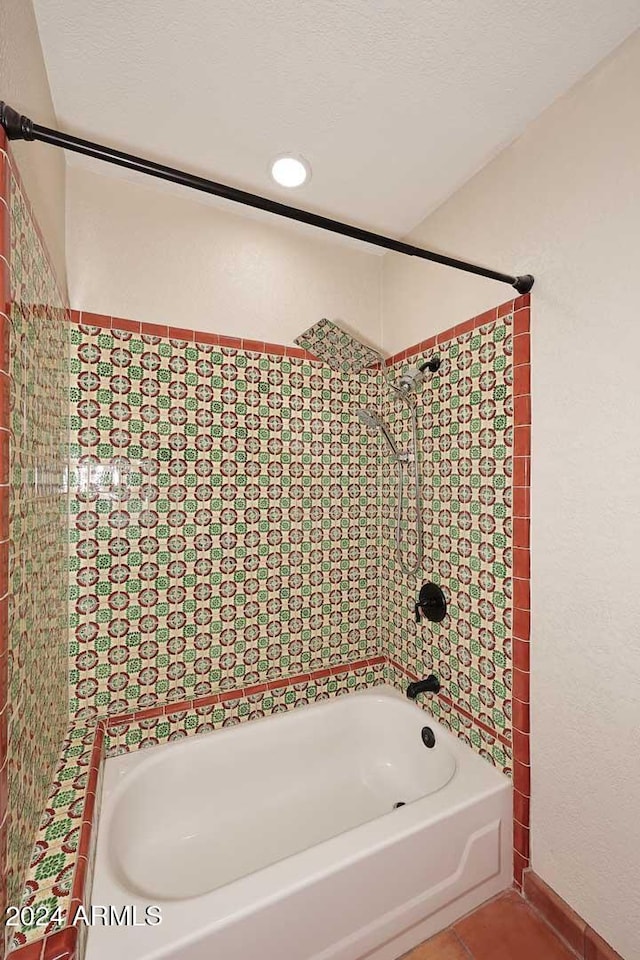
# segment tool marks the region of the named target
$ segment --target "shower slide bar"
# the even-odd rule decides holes
[[[263,197],[246,191],[120,151],[39,125],[4,102],[0,102],[0,122],[6,133],[8,139],[36,140],[193,189],[239,203],[398,253],[430,261],[459,270],[508,284],[521,294],[529,293],[535,278],[529,274],[514,276],[441,254],[392,238]]]

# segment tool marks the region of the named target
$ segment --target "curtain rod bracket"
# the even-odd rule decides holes
[[[26,116],[19,113],[4,102],[0,102],[0,122],[9,140],[23,139],[24,140],[34,140],[33,125],[32,121]]]
[[[167,165],[161,164],[42,126],[16,111],[4,102],[0,102],[0,122],[9,140],[19,139],[42,142],[196,190],[318,228],[400,254],[415,257],[485,278],[508,284],[520,294],[529,293],[534,283],[533,275],[514,276],[430,250],[350,224],[339,221],[222,183],[216,182]]]
[[[521,294],[526,294],[532,289],[534,282],[534,277],[530,274],[524,274],[526,275],[517,276],[514,283],[512,285],[517,292]]]

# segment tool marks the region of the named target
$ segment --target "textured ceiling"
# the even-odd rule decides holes
[[[524,129],[525,125],[640,25],[638,0],[427,0],[188,0],[34,0],[57,117],[62,129],[328,214],[399,235],[408,231]],[[314,168],[311,183],[295,191],[277,189],[268,176],[269,159],[286,150],[304,154]]]

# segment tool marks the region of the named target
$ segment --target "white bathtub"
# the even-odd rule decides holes
[[[162,923],[154,926],[94,926],[89,932],[87,960],[162,958],[193,960],[392,960],[511,884],[511,782],[425,713],[389,687],[377,688],[106,761],[92,904],[135,907],[139,921],[147,904],[162,907]],[[435,747],[426,748],[420,733],[428,725],[435,734]]]

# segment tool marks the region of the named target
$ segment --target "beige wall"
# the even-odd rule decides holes
[[[275,220],[249,217],[192,198],[186,191],[178,195],[145,183],[116,179],[70,164],[68,171],[67,249],[71,307],[117,316],[275,342],[292,344],[295,336],[323,316],[338,320],[378,342],[380,338],[380,277],[382,257],[328,240],[309,228],[292,227]]]
[[[0,0],[0,97],[16,109],[43,125],[57,127],[33,8],[30,0]],[[13,141],[12,150],[54,263],[61,285],[66,285],[65,254],[65,164],[63,152],[43,144]]]
[[[640,959],[640,563],[637,552],[640,541],[640,328],[637,281],[640,269],[640,117],[636,100],[640,84],[640,34],[636,34],[584,81],[540,117],[526,133],[432,215],[412,234],[415,240],[507,271],[535,273],[532,322],[533,425],[532,498],[532,859],[534,869],[628,960]],[[395,351],[510,297],[510,288],[390,255],[384,259],[384,347]]]

